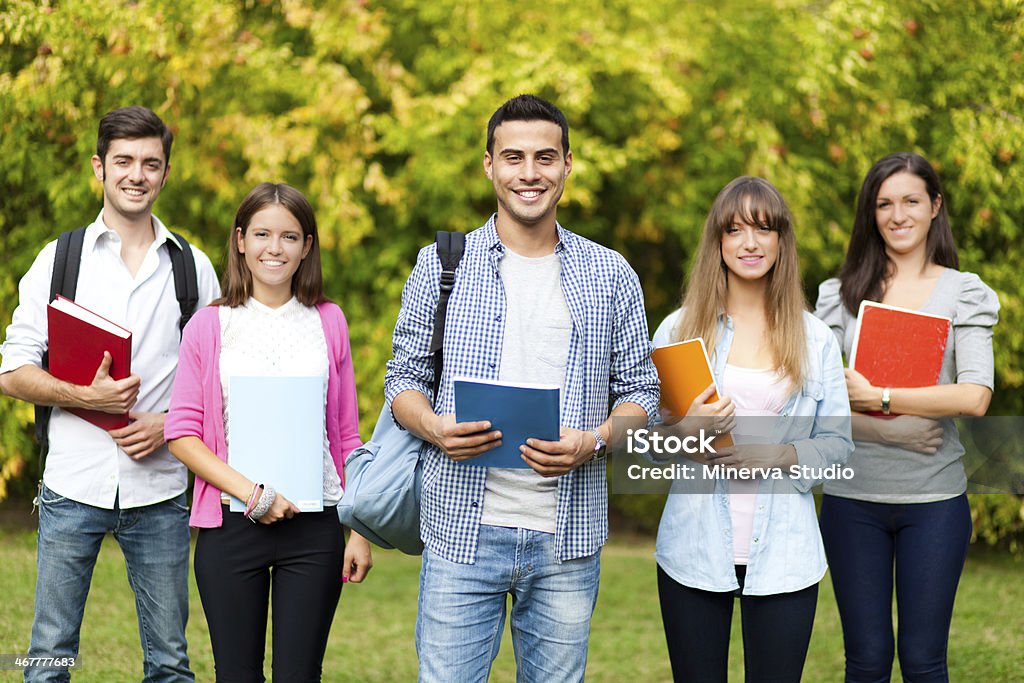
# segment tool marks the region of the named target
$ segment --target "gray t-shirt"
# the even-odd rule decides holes
[[[854,469],[855,475],[851,480],[827,481],[824,485],[825,494],[874,502],[909,503],[933,502],[958,496],[966,490],[966,478],[961,458],[964,452],[953,418],[942,418],[943,442],[935,454],[923,454],[886,444],[858,441],[847,464]],[[994,388],[994,366],[992,348],[992,328],[998,320],[999,304],[997,295],[976,274],[946,269],[940,276],[928,300],[919,310],[924,313],[949,317],[952,321],[938,384],[970,383]],[[815,314],[831,327],[848,359],[851,352],[856,325],[856,315],[845,309],[839,297],[840,281],[834,278],[820,284]]]
[[[518,255],[507,248],[499,266],[506,299],[506,307],[499,377],[499,381],[559,385],[564,396],[566,367],[572,330],[571,316],[560,284],[561,268],[560,256],[554,253],[536,259]],[[488,525],[528,529],[550,533],[555,532],[558,478],[543,477],[531,469],[488,468],[481,522]]]

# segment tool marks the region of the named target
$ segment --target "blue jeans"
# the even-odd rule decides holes
[[[420,682],[486,681],[499,648],[506,614],[507,594],[512,598],[511,629],[517,668],[517,681],[583,681],[585,671],[591,615],[597,599],[599,579],[599,554],[560,563],[555,561],[554,535],[531,530],[481,525],[476,564],[455,564],[426,549],[423,554],[416,635]]]
[[[110,531],[121,547],[125,560],[129,582],[135,594],[140,637],[143,651],[143,682],[194,681],[186,652],[185,629],[188,613],[188,567],[189,547],[188,510],[184,493],[170,500],[140,508],[107,510],[80,503],[59,495],[43,486],[40,493],[35,610],[29,655],[35,657],[77,657],[81,625],[93,570],[104,536]],[[30,668],[25,671],[25,682],[69,681],[68,669]]]
[[[954,498],[931,503],[895,504],[869,502],[823,495],[820,524],[843,629],[846,658],[846,681],[853,683],[882,683],[890,680],[895,647],[892,616],[892,596],[895,581],[898,627],[898,654],[904,682],[948,682],[947,647],[955,596],[971,534],[971,516],[966,494]]]

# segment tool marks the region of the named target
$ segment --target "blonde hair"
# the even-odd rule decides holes
[[[784,200],[776,188],[767,181],[758,177],[743,176],[733,180],[719,192],[706,220],[700,243],[683,294],[681,315],[673,332],[674,342],[701,336],[711,353],[716,348],[718,324],[726,309],[728,285],[728,271],[721,254],[721,241],[725,230],[737,220],[777,232],[779,236],[778,258],[766,277],[765,307],[768,343],[777,369],[788,378],[794,391],[799,390],[805,376],[806,336],[803,317],[806,305],[801,282],[792,216]]]

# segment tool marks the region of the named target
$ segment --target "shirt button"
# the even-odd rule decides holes
[[[476,508],[478,507],[478,502],[474,501],[471,503],[471,507]]]
[[[501,321],[502,317],[500,314],[499,314],[494,317],[495,321]]]
[[[487,365],[492,369],[494,369],[496,367],[496,363],[492,362],[491,362]]]
[[[759,542],[759,538],[756,537],[752,539],[755,544]]]

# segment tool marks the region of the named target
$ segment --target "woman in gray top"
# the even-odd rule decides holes
[[[956,589],[972,531],[961,445],[952,415],[985,415],[993,389],[992,328],[998,320],[999,302],[994,292],[973,273],[961,272],[944,199],[935,171],[925,159],[913,153],[896,153],[883,158],[872,167],[862,184],[848,252],[838,278],[821,283],[815,314],[832,328],[848,358],[851,352],[860,301],[869,300],[951,318],[952,322],[937,386],[915,388],[874,386],[854,369],[845,371],[853,415],[870,411],[899,414],[893,418],[854,417],[853,432],[856,448],[848,463],[855,471],[853,479],[825,483],[820,524],[844,632],[847,681],[889,681],[895,647],[891,609],[894,583],[898,607],[898,653],[904,681],[947,681],[946,649]]]

